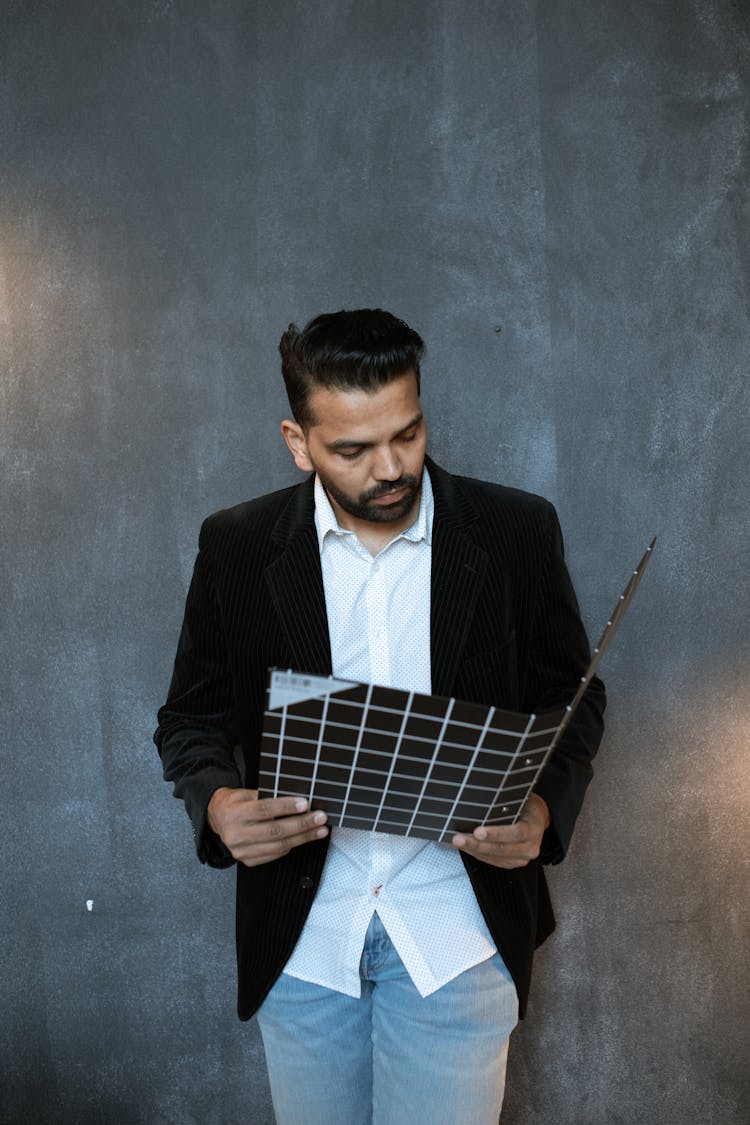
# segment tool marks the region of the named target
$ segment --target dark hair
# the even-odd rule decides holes
[[[310,392],[317,387],[345,390],[373,391],[411,370],[416,374],[418,389],[420,380],[420,364],[425,348],[422,338],[404,322],[382,309],[359,309],[319,315],[310,321],[301,332],[293,323],[282,336],[279,347],[282,359],[282,371],[291,410],[297,423],[305,427],[316,423],[308,404]]]

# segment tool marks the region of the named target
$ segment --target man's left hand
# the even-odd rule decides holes
[[[457,834],[452,837],[452,845],[484,862],[503,868],[511,869],[525,866],[539,855],[543,835],[551,820],[547,803],[538,795],[532,792],[518,821],[514,825],[477,827],[471,835]]]

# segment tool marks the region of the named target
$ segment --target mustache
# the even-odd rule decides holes
[[[387,481],[367,491],[360,496],[360,503],[366,503],[388,493],[399,490],[406,487],[414,489],[418,486],[419,482],[417,478],[412,474],[406,474],[397,480],[393,481]]]

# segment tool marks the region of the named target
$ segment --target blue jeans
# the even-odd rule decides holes
[[[363,994],[358,999],[282,974],[258,1013],[268,1067],[273,1103],[278,1125],[414,1125],[415,1121],[435,1125],[496,1125],[502,1104],[509,1036],[517,1021],[517,993],[499,954],[465,972],[424,999],[418,994],[376,913],[368,930],[360,967]]]

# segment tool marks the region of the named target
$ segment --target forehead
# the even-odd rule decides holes
[[[363,438],[368,436],[371,440],[388,432],[397,433],[421,412],[416,376],[409,372],[372,391],[317,388],[310,393],[308,403],[315,420],[310,429],[329,440],[334,433]]]

